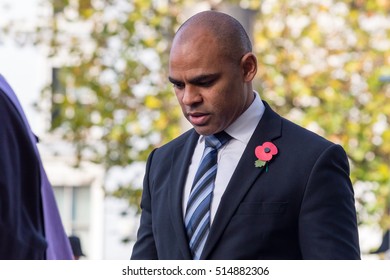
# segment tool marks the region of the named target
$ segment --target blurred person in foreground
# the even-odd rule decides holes
[[[33,259],[37,260],[50,259],[73,259],[69,241],[64,231],[57,207],[53,191],[44,171],[37,146],[37,138],[32,132],[25,115],[16,95],[2,75],[0,75],[0,259],[21,260]]]
[[[169,63],[169,77],[184,115],[193,126],[189,131],[151,153],[147,162],[141,206],[142,214],[136,242],[130,259],[360,259],[356,213],[347,157],[343,148],[279,116],[271,108],[251,86],[257,71],[257,62],[248,36],[239,22],[230,16],[216,11],[206,11],[194,15],[180,27],[173,40]]]

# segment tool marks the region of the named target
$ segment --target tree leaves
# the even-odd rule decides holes
[[[369,215],[361,215],[360,223],[380,222],[384,227],[384,221],[388,219],[390,180],[389,166],[390,162],[390,144],[389,140],[390,122],[390,85],[384,82],[382,77],[390,74],[388,65],[390,54],[389,25],[390,17],[382,11],[389,11],[390,7],[379,1],[329,1],[325,3],[310,1],[297,6],[295,1],[263,1],[256,23],[259,27],[254,35],[260,68],[258,77],[261,82],[263,98],[268,99],[282,114],[343,146],[346,150],[351,161],[351,177],[356,189],[365,183],[374,182],[379,186],[372,190],[375,199],[366,199],[365,192],[361,197],[357,197],[358,209],[372,209]],[[270,30],[273,25],[281,27],[277,33]]]

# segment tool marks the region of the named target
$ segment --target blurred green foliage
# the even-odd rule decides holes
[[[377,0],[361,1],[335,1],[262,1],[255,25],[255,52],[259,60],[258,88],[262,88],[262,97],[269,101],[283,115],[341,145],[346,149],[351,165],[351,178],[355,187],[359,217],[359,223],[379,223],[384,228],[389,228],[390,180],[390,83],[384,81],[384,77],[390,77],[390,2]]]
[[[167,79],[167,67],[170,44],[177,25],[177,14],[180,1],[176,1],[170,5],[150,0],[123,1],[119,0],[105,0],[99,1],[81,0],[75,3],[70,1],[54,1],[54,13],[47,26],[40,26],[41,43],[45,41],[44,35],[50,33],[50,54],[54,60],[65,53],[66,60],[59,63],[61,68],[57,71],[58,86],[53,90],[49,88],[49,94],[53,96],[53,109],[52,130],[58,132],[68,141],[74,143],[78,160],[88,160],[105,165],[106,171],[115,166],[126,166],[138,161],[145,161],[152,149],[179,135],[180,131],[179,122],[181,114]],[[131,183],[119,186],[113,195],[127,198],[130,205],[138,208],[141,191],[141,186]]]

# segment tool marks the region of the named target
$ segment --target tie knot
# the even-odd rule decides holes
[[[210,135],[205,137],[205,143],[206,147],[210,147],[218,150],[219,149],[229,141],[232,137],[224,131],[223,131],[216,134]]]

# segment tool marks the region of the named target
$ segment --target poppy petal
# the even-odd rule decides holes
[[[276,155],[278,153],[278,149],[277,148],[273,143],[269,142],[265,142],[262,146],[266,148],[269,148],[270,150],[270,154],[272,155]]]
[[[256,157],[260,160],[264,161],[268,161],[272,159],[272,153],[268,152],[268,153],[265,152],[265,148],[267,148],[263,146],[265,145],[256,147],[255,152]]]

